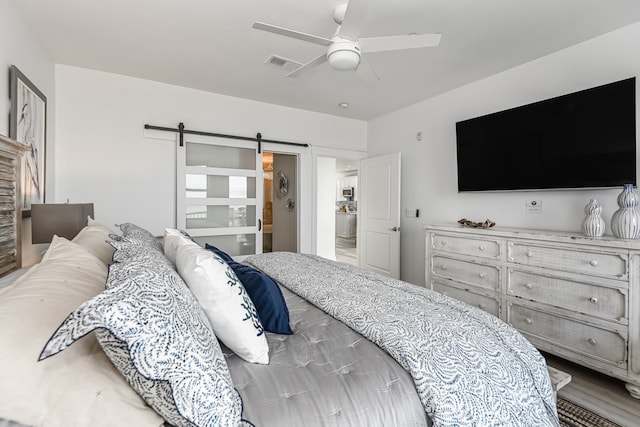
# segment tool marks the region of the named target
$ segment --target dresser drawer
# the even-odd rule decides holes
[[[627,324],[627,292],[621,289],[605,287],[571,280],[545,276],[509,269],[507,281],[507,291],[509,295],[568,309],[608,320],[617,321]]]
[[[541,267],[563,271],[567,271],[620,279],[628,277],[628,256],[620,254],[611,254],[580,250],[573,248],[563,249],[509,242],[508,247],[508,261],[526,265]]]
[[[458,281],[475,287],[479,287],[495,291],[498,291],[500,287],[500,271],[498,267],[478,264],[450,258],[444,256],[434,255],[431,262],[433,276]]]
[[[499,316],[499,303],[496,299],[486,296],[473,293],[466,290],[446,285],[435,281],[432,285],[432,289],[443,294],[456,299],[483,310],[497,317]]]
[[[600,328],[514,304],[509,304],[507,318],[509,323],[526,335],[530,335],[534,339],[547,343],[551,350],[555,347],[562,347],[580,354],[586,354],[621,368],[626,367],[627,353],[627,340],[617,332]]]
[[[471,256],[494,259],[499,258],[502,252],[500,243],[498,241],[464,237],[459,237],[448,235],[432,234],[431,245],[433,249]]]

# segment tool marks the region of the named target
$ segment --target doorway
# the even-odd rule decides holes
[[[357,207],[358,199],[358,162],[346,159],[336,159],[336,186],[335,209],[336,224],[335,229],[335,252],[337,261],[354,265],[358,265],[357,242],[357,215],[358,211]]]
[[[263,253],[279,251],[298,252],[298,198],[297,167],[298,159],[297,155],[269,152],[264,151],[262,159],[263,163],[264,194],[263,201]]]

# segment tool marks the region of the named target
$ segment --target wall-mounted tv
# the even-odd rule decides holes
[[[459,192],[472,191],[538,190],[619,187],[626,183],[636,184],[636,94],[635,77],[620,81],[456,123],[458,188]]]

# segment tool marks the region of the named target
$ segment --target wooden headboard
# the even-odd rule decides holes
[[[4,275],[21,267],[21,221],[22,223],[20,192],[22,154],[29,148],[7,137],[0,135],[0,276]]]

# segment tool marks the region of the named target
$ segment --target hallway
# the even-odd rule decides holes
[[[336,244],[335,248],[336,254],[336,260],[339,262],[355,265],[357,266],[358,262],[356,244],[356,238],[343,238],[336,235]]]

